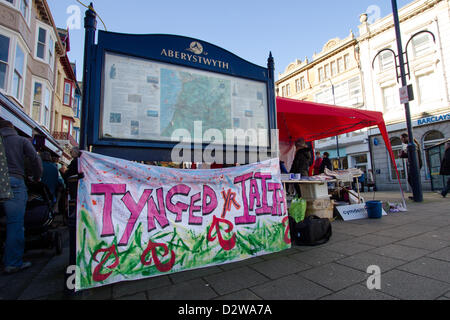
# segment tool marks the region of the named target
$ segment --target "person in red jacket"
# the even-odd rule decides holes
[[[313,175],[316,175],[320,174],[320,167],[322,163],[322,158],[320,152],[321,151],[317,151],[315,155],[316,155],[314,163],[314,168]]]

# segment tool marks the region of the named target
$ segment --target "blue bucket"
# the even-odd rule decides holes
[[[382,216],[382,202],[380,201],[367,201],[366,204],[365,208],[366,208],[368,215],[368,217],[374,219],[383,217]]]

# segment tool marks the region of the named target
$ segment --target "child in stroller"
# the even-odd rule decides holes
[[[31,182],[27,181],[26,183],[28,190],[28,199],[24,218],[25,240],[25,250],[40,248],[44,248],[55,249],[56,254],[58,255],[62,253],[62,237],[60,232],[56,230],[50,230],[54,217],[52,202],[48,188],[43,182]],[[3,247],[6,236],[6,226],[4,213],[0,211],[0,251],[3,251]]]

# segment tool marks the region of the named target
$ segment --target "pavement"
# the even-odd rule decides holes
[[[34,250],[26,252],[25,259],[34,262],[31,268],[12,275],[0,274],[0,300],[117,300],[404,300],[450,300],[450,198],[442,198],[438,193],[424,192],[424,202],[417,203],[407,199],[408,212],[391,213],[379,219],[368,219],[348,221],[336,220],[332,222],[333,234],[329,242],[316,247],[296,246],[277,253],[260,256],[242,261],[134,281],[123,282],[80,292],[75,295],[65,295],[65,269],[68,263],[68,235],[65,229],[63,254],[58,256],[51,250]],[[399,192],[362,193],[366,200],[374,199],[399,203]],[[367,267],[376,265],[380,268],[379,288],[369,289],[367,284],[377,284],[372,270]]]

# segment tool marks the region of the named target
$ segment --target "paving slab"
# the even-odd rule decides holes
[[[357,284],[342,290],[338,292],[324,297],[319,300],[399,300],[398,298],[391,296],[376,289],[369,289],[365,285]]]
[[[390,257],[407,261],[411,261],[419,258],[431,252],[431,251],[427,250],[394,244],[390,244],[385,246],[376,248],[367,252],[373,253],[384,256]]]
[[[382,273],[404,264],[406,263],[405,261],[389,257],[379,255],[372,253],[367,252],[363,252],[351,256],[346,258],[337,260],[336,263],[340,264],[366,272],[368,267],[374,265],[380,268]]]
[[[445,261],[450,262],[450,247],[447,247],[429,254],[426,256],[428,257],[436,259]]]
[[[341,259],[347,256],[343,254],[338,252],[331,251],[321,247],[317,247],[312,250],[307,251],[298,253],[293,255],[290,255],[289,258],[294,259],[302,263],[313,266],[318,266],[332,262],[338,259]]]
[[[147,298],[144,292],[140,292],[142,293],[139,293],[129,296],[122,297],[117,300],[147,300]]]
[[[330,263],[325,265],[317,267],[313,269],[304,271],[298,274],[299,275],[320,285],[330,289],[336,291],[340,290],[357,283],[364,281],[368,276],[368,274],[336,263]]]
[[[354,239],[353,240],[359,243],[377,247],[383,246],[399,241],[398,239],[390,237],[377,235],[373,234],[368,234],[356,238]]]
[[[409,273],[401,270],[392,270],[382,275],[381,280],[381,292],[405,300],[428,300],[435,299],[441,296],[449,290],[449,284],[447,283]]]
[[[336,243],[328,243],[322,247],[330,251],[333,251],[347,255],[350,255],[355,254],[361,252],[370,250],[374,248],[374,246],[358,243],[354,241],[350,240],[345,240],[347,241],[343,241]]]
[[[273,259],[251,265],[250,268],[254,269],[260,273],[271,279],[276,279],[287,275],[296,273],[311,268],[311,266],[305,263],[300,262],[294,259],[286,257],[281,257],[277,259]]]
[[[431,278],[449,283],[450,283],[450,262],[435,259],[427,257],[423,257],[404,265],[400,266],[398,269],[419,275],[425,276]]]
[[[177,283],[185,281],[203,277],[209,275],[221,272],[224,271],[218,266],[214,266],[210,267],[202,268],[197,269],[179,272],[171,274],[169,276],[173,283]]]
[[[397,242],[397,244],[407,246],[418,248],[420,248],[433,251],[441,249],[449,246],[450,245],[450,241],[440,239],[433,235],[428,233],[429,234],[423,234],[418,236],[414,236],[404,240]]]
[[[400,239],[405,239],[414,236],[422,234],[438,228],[436,226],[432,226],[412,224],[408,224],[399,226],[395,228],[391,228],[389,229],[376,232],[375,234],[379,236],[385,236]]]
[[[204,278],[219,295],[223,295],[244,289],[249,287],[267,282],[269,278],[254,270],[247,267],[238,268],[218,274],[204,277]]]
[[[212,289],[208,283],[201,279],[196,279],[172,285],[149,290],[147,292],[147,296],[149,300],[207,300],[212,299],[218,296],[216,292]]]
[[[113,292],[113,298],[116,298],[141,292],[151,289],[166,286],[172,284],[168,276],[158,276],[156,277],[148,278],[139,280],[129,281],[125,281],[113,284],[112,294]]]
[[[233,293],[214,298],[214,300],[238,300],[236,301],[243,300],[263,300],[253,292],[248,289],[244,289]]]
[[[250,288],[255,294],[265,300],[315,300],[331,293],[332,292],[328,289],[304,278],[298,275],[290,275],[285,277],[267,282],[267,283]]]

